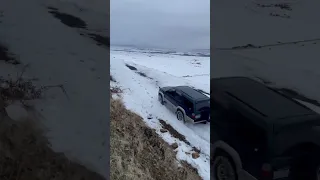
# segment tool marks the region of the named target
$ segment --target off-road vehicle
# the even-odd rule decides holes
[[[210,118],[210,98],[199,91],[191,87],[187,86],[178,86],[174,87],[165,87],[159,88],[158,97],[161,104],[166,106],[169,109],[176,114],[177,119],[185,122],[190,121],[194,123],[206,123]]]
[[[320,115],[298,102],[255,80],[243,77],[220,78],[211,79],[211,144],[211,178],[217,180],[268,180],[275,179],[314,180],[319,179],[320,165]]]

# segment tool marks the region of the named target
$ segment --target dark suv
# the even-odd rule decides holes
[[[211,101],[212,105],[211,114],[212,118],[211,123],[211,173],[212,179],[221,180],[267,180],[276,179],[313,180],[320,179],[320,116],[316,113],[303,105],[292,99],[263,84],[251,79],[242,77],[232,77],[228,78],[219,78],[211,80]]]
[[[178,120],[186,122],[186,121],[190,121],[194,123],[206,123],[210,118],[210,98],[199,91],[188,86],[178,86],[174,87],[165,87],[159,88],[158,98],[161,104],[166,106],[169,109],[175,113]]]

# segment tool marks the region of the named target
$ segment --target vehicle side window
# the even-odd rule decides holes
[[[193,103],[187,98],[183,96],[182,97],[182,102],[189,110],[193,111],[194,107],[193,109]]]
[[[254,144],[259,144],[265,142],[266,138],[265,130],[254,123],[253,120],[251,120],[239,113],[239,112],[232,110],[231,112],[230,110],[229,117],[230,123],[232,123],[237,126],[238,131],[237,135],[238,134],[242,136],[242,138],[244,138],[249,142],[253,143]]]
[[[172,97],[170,98],[172,98],[177,101],[177,102],[182,103],[183,99],[182,101],[182,97],[183,97],[181,92],[177,91],[168,91],[168,95]]]
[[[173,90],[169,90],[168,92],[167,90],[167,94],[172,97],[174,98],[175,97],[178,95],[176,91]]]

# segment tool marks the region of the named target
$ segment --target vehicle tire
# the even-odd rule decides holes
[[[163,106],[164,104],[163,97],[160,93],[158,96],[158,99]]]
[[[293,180],[302,180],[300,179],[309,180],[320,180],[320,160],[319,155],[315,155],[313,156],[309,156],[294,160],[293,164],[291,166],[289,177]]]
[[[181,121],[185,122],[185,118],[183,112],[181,110],[177,110],[176,115],[177,119],[180,121]]]
[[[223,151],[219,151],[214,155],[212,165],[213,171],[213,179],[218,180],[238,180],[238,177],[236,169],[233,161],[227,153]]]

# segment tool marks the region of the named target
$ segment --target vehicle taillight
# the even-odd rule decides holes
[[[195,119],[199,119],[201,116],[201,114],[194,115],[196,114],[192,113],[192,118]]]
[[[195,119],[195,115],[196,114],[192,113],[192,118]]]
[[[261,180],[272,180],[273,178],[273,170],[271,165],[267,163],[266,163],[262,165],[261,174]]]

